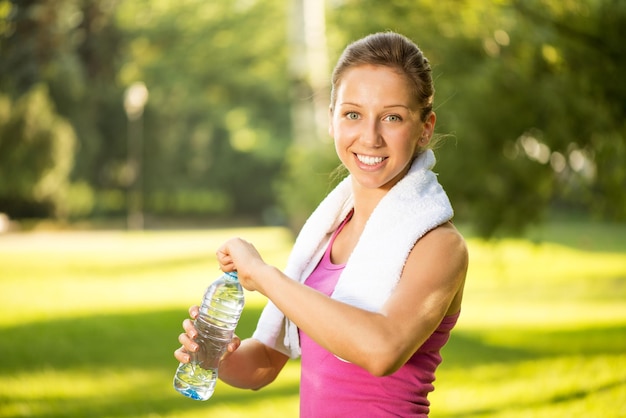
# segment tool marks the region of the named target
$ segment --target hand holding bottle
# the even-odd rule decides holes
[[[182,363],[189,363],[191,359],[190,353],[196,353],[199,347],[198,344],[194,341],[198,334],[193,321],[198,317],[200,306],[194,305],[189,308],[190,319],[185,319],[183,322],[183,328],[185,332],[179,335],[178,340],[182,346],[176,350],[175,349],[174,355],[177,360]],[[228,344],[226,352],[222,358],[223,361],[226,358],[232,353],[237,350],[241,343],[240,339],[237,335],[233,335],[232,341]]]
[[[227,241],[218,249],[216,254],[220,267],[224,271],[231,271],[236,270],[241,284],[246,290],[257,291],[260,285],[254,280],[259,277],[262,270],[268,266],[264,261],[254,245],[240,238],[234,238]]]

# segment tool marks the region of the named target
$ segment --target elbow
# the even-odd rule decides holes
[[[399,350],[382,354],[384,353],[369,353],[366,357],[367,359],[362,367],[375,377],[382,377],[390,375],[396,372],[406,361]]]
[[[366,369],[370,374],[376,377],[383,377],[388,376],[396,372],[401,366],[393,363],[389,363],[383,362],[378,361],[368,366]]]
[[[265,387],[274,381],[274,379],[265,379],[253,378],[249,380],[245,379],[225,379],[218,375],[220,379],[225,383],[235,388],[249,390],[253,391],[257,391]]]
[[[381,377],[388,376],[394,373],[399,370],[404,363],[394,362],[388,362],[386,363],[381,363],[372,369],[370,373],[377,377]]]
[[[278,374],[278,371],[272,371],[272,373],[263,374],[254,377],[250,383],[246,388],[253,391],[257,391],[265,387],[274,382]]]
[[[352,353],[345,359],[359,366],[375,377],[382,377],[390,375],[399,370],[413,354],[416,351],[413,345],[408,345],[402,340],[394,339],[394,335],[386,335],[380,338],[369,338],[370,344],[364,344],[360,346],[360,350]]]
[[[255,392],[258,391],[268,385],[266,384],[260,384],[262,385],[258,385],[250,387],[250,390],[255,391]]]
[[[276,378],[278,375],[278,371],[276,371],[276,372],[263,378],[256,381],[256,383],[251,386],[250,389],[254,391],[257,391],[265,387],[274,382]]]

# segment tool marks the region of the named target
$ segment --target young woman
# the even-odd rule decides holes
[[[333,71],[329,133],[333,137],[337,155],[350,174],[319,204],[298,236],[284,272],[265,263],[253,245],[237,237],[226,242],[217,250],[217,258],[223,271],[237,270],[241,284],[248,290],[260,292],[269,299],[252,338],[241,341],[235,337],[220,365],[219,376],[223,381],[240,388],[259,389],[273,381],[289,359],[301,356],[300,417],[391,416],[428,416],[429,408],[428,393],[434,389],[435,370],[441,361],[440,352],[459,316],[468,260],[464,239],[450,222],[453,214],[448,198],[431,170],[436,160],[430,146],[437,118],[432,110],[434,89],[428,60],[414,43],[402,35],[387,32],[370,35],[348,46]],[[189,353],[197,350],[193,321],[186,319],[179,340],[183,346],[174,353],[178,361],[189,362]],[[197,317],[198,307],[190,308],[191,318]]]

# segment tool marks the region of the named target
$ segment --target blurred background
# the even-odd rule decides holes
[[[326,128],[330,71],[346,44],[374,31],[395,30],[412,38],[431,60],[437,89],[438,133],[447,139],[437,151],[437,171],[456,208],[457,222],[469,222],[480,236],[519,232],[558,213],[613,221],[626,219],[626,54],[625,50],[626,3],[620,0],[526,0],[438,1],[304,0],[167,1],[163,0],[0,0],[0,207],[3,229],[29,229],[45,221],[58,225],[141,228],[216,224],[287,225],[295,231],[332,184],[328,174],[338,165]]]
[[[337,179],[330,175],[339,164],[327,131],[329,80],[333,65],[346,44],[375,31],[395,30],[413,39],[431,60],[436,86],[437,132],[444,140],[436,150],[438,174],[455,207],[455,221],[467,240],[471,257],[462,316],[445,349],[432,399],[432,418],[626,417],[626,47],[626,1],[620,0],[105,0],[0,0],[0,233],[0,334],[0,417],[74,417],[181,418],[207,416],[292,418],[298,414],[299,363],[290,361],[275,383],[259,392],[237,390],[220,383],[212,400],[204,403],[184,399],[171,387],[181,321],[219,271],[213,251],[226,239],[236,234],[254,242],[268,263],[283,267],[299,227]],[[250,337],[266,299],[251,293],[236,333]]]

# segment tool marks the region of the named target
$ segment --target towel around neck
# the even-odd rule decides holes
[[[406,260],[415,243],[427,232],[451,219],[453,212],[450,202],[432,169],[435,163],[434,152],[427,150],[415,159],[409,171],[380,201],[369,218],[361,235],[341,274],[332,298],[366,310],[378,311],[389,297],[400,278]],[[285,275],[303,283],[319,261],[333,232],[353,207],[351,180],[349,175],[323,200],[306,222],[296,240],[285,269]],[[297,327],[270,301],[262,314],[253,337],[293,358],[300,355]]]

